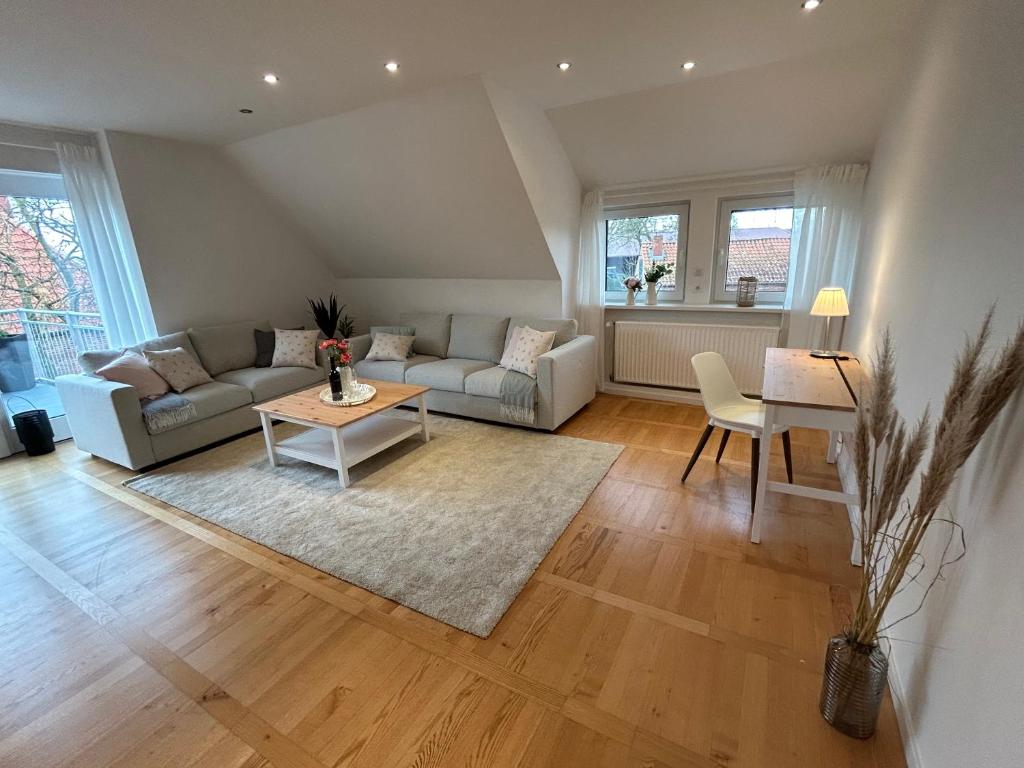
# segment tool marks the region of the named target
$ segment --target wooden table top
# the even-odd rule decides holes
[[[352,406],[331,406],[320,401],[319,393],[327,383],[253,406],[254,410],[287,419],[293,419],[316,426],[343,427],[417,397],[429,391],[430,387],[391,382],[368,380],[360,381],[374,386],[377,392],[373,399],[364,404]]]
[[[810,350],[802,349],[768,348],[766,352],[762,400],[767,404],[845,411],[856,411],[862,375],[860,364],[853,356],[845,353],[851,359],[844,361],[810,356]]]

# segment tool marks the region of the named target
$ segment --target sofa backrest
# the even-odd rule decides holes
[[[450,340],[446,357],[486,361],[496,364],[500,362],[504,350],[509,318],[489,315],[463,314],[454,314],[452,318]]]
[[[153,338],[127,348],[136,352],[165,350],[182,347],[200,361],[187,332],[180,331]],[[96,370],[111,362],[122,354],[123,349],[107,349],[81,353],[78,357],[79,365],[84,374],[94,374]]]
[[[576,319],[552,318],[544,318],[525,316],[519,316],[510,318],[505,340],[506,345],[514,328],[528,326],[534,330],[544,332],[555,331],[553,349],[577,337],[577,323]]]
[[[229,324],[188,329],[188,335],[202,365],[212,377],[230,371],[253,367],[255,364],[257,352],[254,330],[269,331],[274,330],[268,321],[244,321]]]
[[[402,313],[399,317],[399,324],[403,326],[411,326],[415,328],[415,339],[412,350],[417,354],[443,357],[447,355],[451,332],[451,315],[438,313]]]

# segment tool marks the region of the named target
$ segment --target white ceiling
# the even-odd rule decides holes
[[[925,0],[826,0],[814,13],[801,12],[798,0],[557,0],[332,0],[131,0],[2,0],[0,12],[0,119],[84,129],[108,128],[223,144],[343,112],[480,73],[516,90],[546,108],[631,92],[861,44],[909,29]],[[388,76],[382,65],[391,57],[403,63],[398,76]],[[273,88],[260,81],[265,71],[278,73],[283,81]],[[684,75],[678,65],[688,58],[699,62],[695,71]],[[575,63],[567,74],[558,73],[553,66],[565,58]],[[256,110],[251,116],[237,113],[241,106]]]

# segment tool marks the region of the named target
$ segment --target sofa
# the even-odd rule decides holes
[[[82,353],[78,360],[83,373],[57,377],[56,384],[76,446],[82,450],[131,469],[139,469],[261,426],[258,414],[251,408],[254,404],[310,387],[326,379],[326,368],[282,367],[255,367],[256,355],[255,329],[271,331],[269,323],[249,321],[225,325],[196,328],[151,339],[129,348],[139,352],[182,347],[198,360],[215,381],[187,389],[183,394],[195,405],[194,414],[187,422],[168,430],[151,434],[147,427],[136,389],[126,384],[111,382],[93,373],[119,356],[122,350],[105,350]]]
[[[496,422],[518,424],[503,417],[498,399],[506,370],[498,365],[513,329],[519,326],[529,326],[535,330],[555,332],[553,349],[538,358],[535,429],[554,430],[594,398],[596,390],[597,343],[593,336],[577,335],[576,320],[465,314],[407,313],[399,316],[397,326],[381,327],[389,332],[411,328],[415,337],[411,356],[403,361],[365,360],[372,343],[372,333],[349,339],[357,378],[409,383],[431,387],[425,401],[429,410]]]

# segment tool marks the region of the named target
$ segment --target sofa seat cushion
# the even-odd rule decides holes
[[[217,376],[216,380],[246,388],[252,395],[253,401],[258,403],[304,388],[313,386],[327,377],[322,368],[290,367],[266,368],[250,367],[223,373]]]
[[[500,361],[504,347],[508,325],[508,318],[485,315],[456,314],[452,316],[450,340],[446,357],[488,361],[496,364]]]
[[[253,400],[251,392],[247,388],[229,383],[217,381],[193,387],[181,394],[195,405],[196,415],[191,421],[197,421],[208,418],[251,404]]]
[[[428,363],[432,363],[441,359],[435,356],[427,355],[415,355],[402,361],[377,361],[363,360],[356,363],[354,367],[357,378],[405,383],[406,379],[406,372],[412,367]]]
[[[465,392],[464,383],[467,376],[476,372],[492,367],[491,362],[454,358],[449,358],[419,365],[407,371],[406,376],[406,383],[429,387],[433,389],[455,392]]]
[[[471,374],[466,377],[464,386],[466,394],[499,399],[502,381],[507,373],[507,369],[498,366],[494,366]]]

